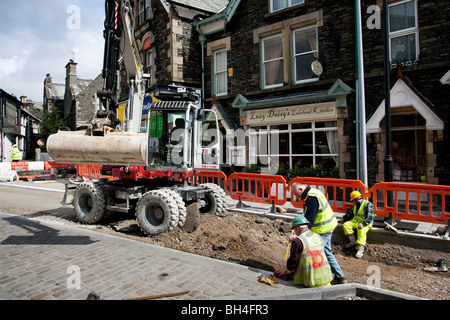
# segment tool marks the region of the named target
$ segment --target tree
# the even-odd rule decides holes
[[[49,136],[55,133],[57,133],[60,128],[64,125],[64,121],[60,118],[58,110],[55,106],[53,106],[50,111],[45,113],[44,118],[40,125],[40,133],[41,139],[44,143],[44,145],[40,147],[42,148],[44,152],[46,150],[47,140]]]

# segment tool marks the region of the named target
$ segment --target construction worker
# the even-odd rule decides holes
[[[300,285],[306,287],[313,287],[328,286],[333,277],[330,266],[325,254],[324,247],[324,242],[319,235],[310,231],[308,227],[309,222],[305,217],[298,215],[292,220],[292,228],[294,232],[289,239],[291,246],[289,259],[287,261],[287,269],[279,269],[273,274],[278,278],[286,280],[294,278],[294,285]]]
[[[19,150],[16,144],[15,144],[12,146],[13,148],[10,153],[11,153],[11,161],[13,162],[17,162],[22,160],[22,151]]]
[[[350,195],[350,200],[354,203],[350,211],[350,216],[344,220],[351,219],[343,223],[343,228],[345,235],[349,238],[349,243],[343,247],[348,248],[356,247],[357,253],[356,251],[355,257],[359,259],[363,256],[368,232],[373,227],[374,213],[373,204],[362,198],[362,194],[358,191],[354,190]],[[357,231],[357,236],[355,239],[354,230],[355,228]]]
[[[331,284],[343,284],[347,283],[345,276],[339,264],[332,253],[331,244],[331,240],[332,232],[338,224],[337,220],[333,211],[329,205],[328,201],[324,194],[319,190],[299,183],[294,183],[291,187],[291,196],[295,196],[301,199],[305,200],[304,211],[304,216],[309,222],[308,226],[311,231],[320,235],[325,243],[325,253],[331,268],[334,278]]]

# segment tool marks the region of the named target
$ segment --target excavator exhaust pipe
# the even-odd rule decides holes
[[[104,135],[100,136],[92,135],[92,131],[90,129],[78,131],[60,131],[56,134],[51,135],[47,141],[47,151],[54,161],[61,163],[80,164],[103,165],[126,166],[130,165],[139,166],[144,166],[148,165],[148,135],[145,133],[130,133],[113,129],[105,130]]]

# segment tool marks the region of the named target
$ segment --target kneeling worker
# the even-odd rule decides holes
[[[356,258],[361,258],[364,253],[368,231],[372,228],[373,224],[374,216],[374,211],[372,203],[368,201],[363,199],[361,193],[357,191],[353,191],[350,195],[350,200],[354,203],[350,211],[351,220],[344,222],[343,227],[344,233],[348,238],[350,242],[343,247],[347,248],[351,248],[356,245],[357,251],[355,255]],[[354,232],[353,228],[357,230],[357,238],[355,238]]]
[[[286,280],[293,277],[294,281],[294,285],[300,285],[306,287],[317,287],[329,285],[333,277],[332,272],[324,251],[324,242],[320,235],[310,231],[308,227],[308,220],[304,217],[300,215],[294,218],[292,222],[292,227],[294,234],[290,236],[289,241],[291,243],[290,256],[287,261],[287,269],[279,269],[273,274],[278,278]]]

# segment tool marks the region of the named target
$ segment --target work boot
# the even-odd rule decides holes
[[[331,282],[332,285],[346,284],[347,282],[347,281],[345,277],[343,278],[334,277],[334,278]]]
[[[357,251],[355,255],[355,258],[359,259],[363,256],[365,247],[363,245],[359,245],[359,243],[356,247]]]
[[[351,242],[349,243],[343,247],[347,249],[354,247],[356,244],[356,239],[354,234],[351,234],[347,236],[349,241]]]

